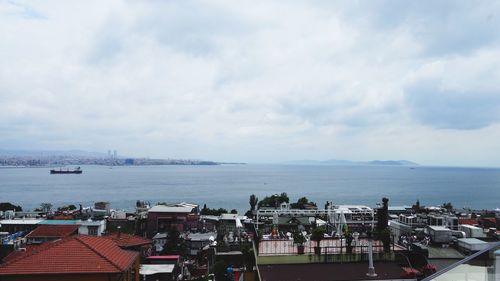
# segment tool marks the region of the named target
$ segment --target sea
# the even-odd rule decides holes
[[[242,213],[249,209],[249,195],[254,194],[261,199],[269,195],[286,192],[292,202],[303,196],[323,207],[327,200],[337,204],[359,204],[374,207],[386,196],[391,206],[412,205],[418,200],[424,206],[436,206],[450,201],[455,208],[490,209],[500,208],[500,169],[492,168],[483,168],[380,166],[270,165],[247,164],[243,165],[186,166],[169,165],[165,166],[82,166],[83,174],[61,174],[51,175],[48,168],[0,168],[0,202],[9,202],[21,206],[26,210],[31,210],[46,202],[51,203],[55,207],[69,204],[90,206],[97,201],[109,201],[113,209],[133,210],[137,200],[149,201],[152,205],[161,202],[173,203],[180,202],[194,203],[212,208],[235,209]]]

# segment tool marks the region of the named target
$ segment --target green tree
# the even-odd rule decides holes
[[[324,239],[325,229],[322,227],[316,227],[312,232],[311,236],[311,240],[315,241],[317,244],[318,249],[320,246],[320,242]]]
[[[382,198],[383,203],[382,207],[378,209],[377,214],[377,231],[380,232],[383,230],[388,228],[388,217],[389,219],[388,210],[388,203],[389,199],[384,197],[383,200]]]
[[[294,203],[290,204],[291,207],[295,209],[305,209],[305,205],[312,205],[316,206],[316,203],[312,202],[309,201],[308,198],[304,197],[302,197],[298,199],[296,203]]]
[[[264,207],[275,207],[275,208],[279,207],[281,203],[289,203],[289,199],[288,194],[284,192],[280,194],[275,194],[270,196],[266,196],[263,200],[259,201],[257,205],[258,205],[259,208]]]
[[[347,253],[352,253],[352,243],[354,238],[352,232],[348,226],[346,224],[345,227],[343,229],[343,236],[345,237],[346,241],[346,247]]]
[[[67,206],[58,207],[57,210],[60,211],[70,211],[75,210],[78,208],[75,205],[71,204]]]
[[[0,204],[0,211],[6,211],[13,210],[17,212],[18,212],[22,211],[22,207],[20,206],[15,205],[10,203],[11,202],[3,202],[1,203]]]
[[[186,248],[184,241],[180,236],[180,234],[178,230],[177,230],[175,226],[172,226],[169,231],[167,235],[167,241],[163,250],[163,254],[176,254],[181,255],[185,254]]]
[[[223,208],[215,209],[207,208],[205,203],[203,208],[200,212],[201,215],[207,215],[220,216],[221,214],[228,213],[228,211],[227,210]]]
[[[379,239],[382,241],[384,250],[385,252],[389,252],[390,251],[391,241],[391,232],[389,228],[387,228],[379,232]]]
[[[256,206],[258,202],[258,198],[253,194],[251,194],[249,199],[250,209],[252,211],[254,211]]]
[[[448,203],[443,203],[441,207],[445,209],[449,212],[453,211],[453,206],[451,202],[446,202]]]
[[[54,206],[50,203],[41,203],[40,206],[40,210],[43,212],[49,213],[52,209],[52,206]]]
[[[306,239],[301,232],[297,231],[296,231],[294,232],[293,233],[293,238],[294,244],[299,245],[297,246],[302,246],[306,241]]]

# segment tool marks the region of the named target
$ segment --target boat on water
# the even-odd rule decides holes
[[[55,169],[50,170],[50,174],[82,174],[83,171],[82,171],[80,167],[77,167],[73,170],[68,170],[70,169],[62,170],[61,168],[58,170],[53,170]]]

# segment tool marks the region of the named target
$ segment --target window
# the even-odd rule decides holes
[[[97,236],[98,234],[98,226],[88,226],[88,235],[90,235]]]

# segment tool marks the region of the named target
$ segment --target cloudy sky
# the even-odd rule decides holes
[[[122,155],[255,162],[274,162],[303,159],[406,159],[430,165],[500,166],[500,2],[474,1],[269,1],[0,1],[0,149],[78,149],[104,152],[114,148]]]

